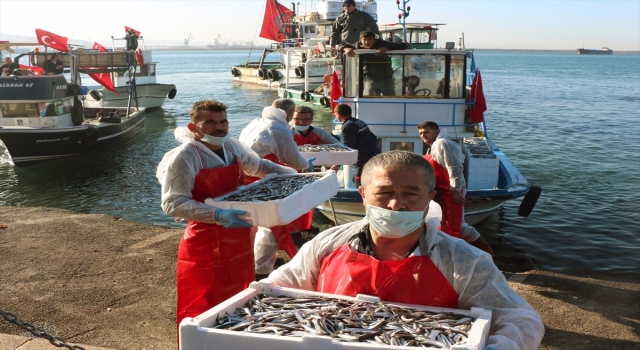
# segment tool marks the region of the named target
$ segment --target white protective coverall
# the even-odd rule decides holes
[[[461,190],[464,197],[466,193],[466,182],[464,176],[464,161],[465,157],[458,143],[446,138],[447,132],[446,128],[440,128],[440,132],[430,148],[430,153],[436,162],[448,170],[451,190]],[[480,237],[480,233],[472,226],[467,224],[464,220],[464,212],[463,210],[460,232],[461,238],[468,242],[472,242]]]
[[[525,300],[509,287],[504,276],[496,267],[490,255],[460,240],[437,230],[440,222],[437,218],[427,220],[426,242],[431,252],[430,258],[458,294],[458,308],[469,309],[474,306],[492,310],[492,319],[489,336],[485,346],[503,350],[537,349],[544,334],[544,327],[540,316]],[[315,291],[317,287],[318,275],[321,267],[322,259],[338,248],[347,243],[369,224],[366,218],[359,221],[338,226],[324,231],[310,241],[303,245],[297,255],[289,262],[270,274],[269,279],[278,286]],[[411,256],[421,256],[420,251],[418,247]]]
[[[231,138],[223,144],[225,159],[224,161],[217,155],[203,144],[195,140],[193,133],[185,127],[178,127],[174,132],[175,138],[183,144],[165,154],[157,169],[156,176],[162,186],[161,207],[169,215],[203,223],[215,223],[215,210],[210,206],[192,199],[192,192],[196,176],[202,169],[199,155],[195,147],[200,150],[205,169],[236,164],[236,156],[244,172],[255,176],[265,176],[272,173],[281,174],[293,174],[297,173],[294,169],[288,168],[260,158],[257,154],[249,149],[236,139]]]
[[[274,155],[279,161],[288,165],[295,169],[303,170],[309,168],[309,162],[300,153],[297,145],[293,138],[293,133],[287,121],[287,113],[281,109],[271,106],[263,108],[262,117],[253,120],[241,132],[239,140],[255,152],[262,158],[268,155]],[[258,227],[255,238],[254,245],[255,269],[257,274],[267,274],[273,271],[280,244],[270,228]]]

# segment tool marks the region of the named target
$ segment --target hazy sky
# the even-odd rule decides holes
[[[640,0],[604,1],[525,1],[513,0],[491,1],[442,1],[412,0],[408,4],[413,9],[406,22],[426,22],[447,23],[441,29],[438,36],[440,47],[447,41],[457,42],[463,31],[467,48],[486,49],[544,49],[571,50],[582,47],[595,48],[606,46],[616,51],[640,51]],[[269,43],[257,37],[264,9],[265,0],[139,1],[58,1],[0,0],[0,32],[3,40],[7,34],[35,37],[35,27],[77,40],[86,41],[91,45],[96,40],[109,48],[111,36],[123,36],[125,25],[141,31],[147,42],[160,40],[169,45],[180,45],[191,32],[191,45],[212,44],[219,33],[223,40],[242,41],[255,40],[258,45]],[[379,23],[396,23],[399,11],[394,0],[377,0]],[[300,0],[299,11],[315,9],[316,1]],[[280,1],[290,7],[291,1]]]

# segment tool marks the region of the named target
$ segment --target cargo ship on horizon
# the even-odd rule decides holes
[[[613,51],[607,47],[603,47],[600,49],[588,49],[582,48],[578,49],[578,53],[582,55],[582,54],[591,55],[610,55],[614,52]]]

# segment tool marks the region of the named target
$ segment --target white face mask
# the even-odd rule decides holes
[[[205,134],[194,124],[194,126],[197,130],[203,134],[204,135],[200,137],[202,141],[208,144],[215,146],[220,146],[224,144],[230,137],[230,134],[228,133],[223,137],[218,137]]]
[[[422,225],[424,215],[424,211],[394,211],[375,206],[368,204],[367,209],[366,216],[370,224],[375,230],[380,235],[387,238],[401,238],[408,235],[417,229]]]
[[[293,125],[294,129],[298,131],[303,132],[308,130],[310,126],[309,125],[305,126]]]

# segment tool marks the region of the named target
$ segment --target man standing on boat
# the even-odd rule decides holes
[[[126,50],[129,51],[134,51],[137,49],[138,45],[138,40],[137,40],[139,36],[136,34],[135,30],[131,28],[131,30],[130,28],[125,36],[126,42]]]
[[[464,217],[464,209],[466,189],[466,183],[464,178],[463,169],[464,156],[458,144],[446,138],[446,129],[440,129],[437,123],[428,120],[418,125],[418,130],[423,142],[431,147],[424,157],[431,165],[435,172],[437,197],[436,202],[441,205],[442,215],[441,230],[451,236],[464,239],[472,245],[493,255],[493,248],[483,239],[475,228],[465,222]]]
[[[404,50],[409,48],[409,44],[405,43],[395,43],[376,38],[375,33],[371,31],[364,31],[360,33],[360,39],[358,43],[354,45],[347,44],[340,47],[340,50],[350,57],[355,57],[355,49],[363,49],[376,50],[375,54],[365,54],[360,57],[364,63],[366,76],[365,83],[368,87],[366,95],[373,96],[395,96],[394,71],[390,57],[384,53],[391,50]]]
[[[354,0],[345,0],[343,3],[344,12],[337,17],[332,26],[330,41],[330,46],[331,52],[334,52],[337,45],[343,44],[341,45],[350,44],[354,45],[358,42],[360,32],[367,30],[379,35],[380,33],[376,22],[371,15],[366,12],[356,9]]]
[[[370,130],[364,121],[351,117],[352,111],[351,107],[345,104],[340,104],[335,107],[334,114],[339,121],[343,123],[341,130],[342,132],[342,141],[345,146],[358,151],[358,154],[356,166],[358,170],[355,183],[359,185],[363,167],[374,156],[381,153],[378,143],[378,139]],[[336,171],[341,167],[335,164],[331,169]]]
[[[493,311],[485,349],[536,350],[540,344],[544,334],[544,325],[539,314],[519,295],[510,287],[501,271],[496,267],[490,255],[475,248],[438,230],[438,219],[429,217],[429,202],[434,196],[435,180],[433,170],[418,154],[405,151],[390,151],[375,156],[365,165],[360,190],[367,216],[361,220],[331,228],[319,234],[301,247],[300,252],[289,262],[270,274],[269,279],[276,286],[286,287],[355,297],[358,293],[378,296],[382,301],[468,310],[472,307],[481,307]]]
[[[165,154],[158,167],[156,175],[162,186],[162,208],[166,213],[189,221],[180,243],[177,265],[177,325],[184,318],[198,315],[246,288],[254,278],[254,261],[251,244],[251,225],[239,218],[245,212],[240,210],[220,209],[204,204],[205,198],[214,198],[234,190],[240,185],[244,185],[244,173],[262,177],[270,173],[293,174],[295,170],[264,160],[237,140],[229,138],[229,125],[226,112],[227,107],[223,103],[213,100],[195,102],[190,112],[191,122],[185,127],[177,128],[174,133],[181,145]]]
[[[248,124],[241,132],[239,140],[261,157],[299,170],[313,170],[312,160],[307,160],[301,155],[294,140],[289,123],[292,119],[295,111],[295,103],[288,99],[276,99],[271,106],[264,108],[261,118],[257,118]],[[278,250],[283,249],[291,258],[298,252],[291,236],[291,231],[288,225],[282,225],[269,228],[263,227],[258,227],[254,243],[255,269],[257,275],[265,275],[273,271]],[[257,177],[247,177],[248,182],[258,181]]]

